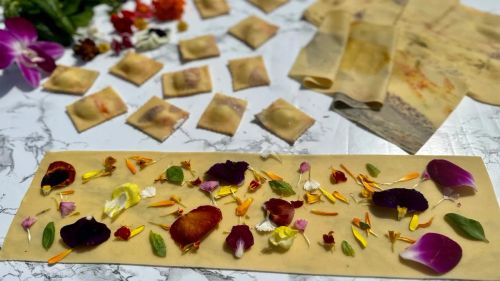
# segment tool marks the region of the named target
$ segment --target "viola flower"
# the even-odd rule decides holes
[[[53,42],[43,41],[37,41],[38,35],[34,27],[30,22],[23,18],[17,17],[5,19],[6,29],[0,30],[0,69],[6,69],[15,61],[26,81],[34,88],[38,87],[41,77],[40,69],[50,74],[56,67],[55,60],[61,57],[64,52],[64,48],[59,44]]]
[[[248,169],[249,165],[248,163],[243,161],[235,162],[228,160],[224,163],[217,163],[210,167],[206,174],[215,179],[216,180],[223,182],[230,185],[240,185],[244,182],[245,178],[245,171]]]
[[[76,208],[76,206],[75,202],[67,202],[61,201],[59,205],[59,209],[62,217],[65,217],[72,213]]]
[[[230,234],[227,237],[225,241],[228,246],[232,249],[235,257],[240,259],[243,255],[245,250],[248,250],[254,243],[254,239],[249,227],[246,225],[236,225],[232,227]]]

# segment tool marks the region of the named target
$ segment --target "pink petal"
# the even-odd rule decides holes
[[[38,87],[41,79],[41,75],[38,69],[30,67],[27,66],[18,61],[16,61],[18,66],[26,81],[34,88]]]
[[[56,65],[54,59],[43,51],[40,47],[30,46],[30,49],[34,50],[37,53],[38,57],[42,58],[44,60],[40,62],[36,62],[37,65],[46,72],[51,74],[56,67]]]
[[[8,32],[4,30],[0,30],[0,69],[4,69],[11,65],[15,57],[15,52],[12,47],[12,46],[16,41],[14,37]]]
[[[37,220],[37,218],[36,217],[28,216],[21,222],[21,224],[24,230],[28,230]]]
[[[64,53],[64,47],[61,45],[57,43],[45,41],[39,41],[33,43],[29,46],[30,48],[43,51],[43,52],[51,57],[55,60],[59,59]]]
[[[296,228],[298,230],[302,232],[304,232],[308,224],[308,221],[304,219],[297,219],[294,224],[294,228]]]
[[[5,20],[5,25],[7,30],[14,36],[19,40],[23,41],[27,45],[37,40],[37,32],[33,25],[27,20],[23,18],[17,17],[12,17],[14,18],[9,18]]]
[[[201,183],[199,187],[202,190],[210,193],[213,192],[219,186],[219,182],[217,181],[205,181]]]
[[[76,204],[73,202],[60,202],[59,208],[60,210],[61,216],[64,217],[72,213],[76,208]]]

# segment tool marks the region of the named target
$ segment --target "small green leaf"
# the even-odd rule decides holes
[[[73,26],[78,27],[85,27],[89,25],[94,15],[93,9],[89,7],[87,8],[86,8],[82,11],[76,14],[69,16],[70,21],[72,22]]]
[[[296,194],[291,185],[288,183],[282,180],[272,180],[268,182],[272,190],[279,195],[287,197],[286,196],[296,195],[294,194]]]
[[[371,176],[375,178],[381,173],[379,169],[375,166],[373,164],[367,163],[366,166],[366,168],[368,172],[370,175]]]
[[[165,257],[166,255],[166,246],[164,241],[161,235],[153,232],[154,231],[150,231],[149,239],[153,250],[154,254],[160,257]]]
[[[168,181],[175,184],[182,184],[182,183],[184,180],[184,174],[182,168],[179,166],[170,166],[166,171],[166,176]]]
[[[468,218],[455,213],[447,213],[445,216],[445,220],[453,227],[455,231],[461,235],[474,240],[478,240],[486,242],[490,242],[486,238],[482,225],[477,221],[473,219]]]
[[[341,244],[342,251],[346,256],[350,256],[354,257],[355,256],[355,252],[351,245],[346,241],[344,239]]]
[[[54,222],[49,222],[44,229],[42,239],[42,246],[47,250],[50,248],[54,241],[55,235],[55,227]]]

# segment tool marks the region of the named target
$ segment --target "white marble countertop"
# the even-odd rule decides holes
[[[230,15],[202,21],[189,0],[185,17],[190,29],[173,40],[211,33],[216,35],[222,55],[217,58],[180,64],[176,44],[172,44],[147,54],[165,63],[162,72],[207,64],[211,67],[214,90],[246,99],[250,102],[237,134],[233,138],[196,128],[197,121],[214,94],[205,94],[183,98],[169,99],[172,103],[190,112],[190,117],[182,127],[162,144],[124,123],[125,119],[153,95],[161,96],[161,83],[159,74],[139,88],[108,74],[107,69],[119,59],[110,55],[104,55],[84,66],[101,71],[101,75],[89,91],[90,94],[111,84],[128,103],[130,112],[78,135],[65,111],[65,106],[77,100],[75,96],[49,93],[38,89],[32,91],[25,86],[17,69],[11,68],[0,73],[0,176],[2,183],[0,190],[0,244],[2,243],[12,219],[32,179],[33,174],[46,151],[61,150],[150,150],[173,151],[235,151],[256,152],[269,148],[282,153],[325,154],[407,154],[396,146],[357,126],[329,110],[331,97],[301,89],[298,83],[288,78],[287,74],[298,52],[313,36],[316,28],[300,19],[303,11],[314,0],[295,0],[267,15],[244,0],[229,0],[232,7]],[[203,269],[109,265],[58,264],[54,266],[29,262],[0,262],[0,280],[228,280],[351,280],[363,278],[346,278]],[[466,97],[418,154],[445,155],[476,155],[483,157],[500,202],[500,112],[500,108],[479,103]],[[315,118],[317,122],[293,147],[251,122],[256,114],[278,97],[283,97]],[[227,65],[227,60],[257,54],[263,55],[272,80],[272,85],[233,93]],[[255,52],[225,32],[229,27],[252,13],[280,26],[279,34]],[[500,2],[496,0],[466,0],[465,4],[487,11],[500,13]],[[96,19],[95,23],[106,30],[110,28],[108,19],[103,16]],[[75,62],[70,50],[58,63],[71,64]]]

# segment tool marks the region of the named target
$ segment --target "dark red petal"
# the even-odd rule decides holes
[[[233,226],[230,233],[227,237],[225,241],[228,246],[234,251],[236,251],[237,245],[237,241],[241,239],[244,241],[244,248],[245,250],[250,248],[254,243],[254,239],[252,234],[248,225],[235,225],[237,226]]]
[[[265,208],[269,213],[269,218],[272,222],[278,226],[288,226],[292,222],[294,215],[295,210],[292,204],[285,200],[276,198],[272,198],[263,204]]]
[[[302,207],[304,203],[304,201],[300,200],[296,200],[298,201],[290,201],[291,205],[296,209]]]
[[[111,232],[109,228],[105,224],[97,222],[93,217],[90,218],[84,217],[72,224],[64,226],[60,231],[60,235],[63,241],[67,246],[71,248],[80,247],[85,247],[96,246],[108,240],[110,236]]]
[[[214,229],[222,219],[222,213],[219,208],[209,205],[203,205],[178,218],[172,225],[170,229],[170,233],[173,240],[182,248],[190,244],[201,241],[204,237]]]

